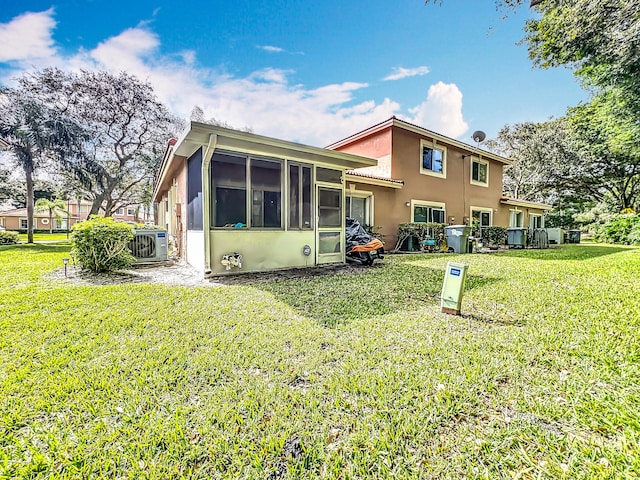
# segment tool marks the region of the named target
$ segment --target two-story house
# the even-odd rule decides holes
[[[511,163],[508,159],[393,117],[387,120],[330,145],[326,148],[374,158],[378,160],[377,165],[348,171],[346,177],[346,215],[357,218],[364,224],[380,226],[387,246],[395,246],[398,224],[410,222],[430,222],[472,225],[480,228],[493,225],[519,227],[544,227],[544,211],[552,208],[548,205],[503,197],[503,167]]]
[[[408,222],[471,223],[474,217],[481,226],[522,224],[543,213],[545,206],[502,197],[502,168],[510,160],[394,118],[386,121],[325,148],[314,147],[193,121],[179,139],[170,141],[156,178],[153,197],[157,216],[156,223],[166,228],[175,241],[179,254],[204,274],[232,271],[257,271],[345,262],[345,217],[356,217],[364,224],[381,226],[388,249],[393,247],[399,224]]]

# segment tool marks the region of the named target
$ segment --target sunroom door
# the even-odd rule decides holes
[[[317,186],[317,206],[318,210],[317,233],[317,264],[339,262],[344,261],[344,230],[343,199],[343,190],[340,188],[333,188],[325,186]]]

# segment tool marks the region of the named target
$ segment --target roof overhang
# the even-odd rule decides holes
[[[499,155],[478,148],[460,141],[399,119],[394,116],[387,120],[332,144],[326,148],[334,149],[349,144],[357,140],[391,127],[397,127],[417,134],[435,139],[437,142],[456,147],[467,152],[471,155],[486,159],[490,159],[509,166],[513,161]]]
[[[401,189],[404,187],[404,182],[399,180],[387,179],[379,177],[359,175],[352,172],[347,172],[345,176],[345,182],[354,182],[368,185],[379,186],[390,188]]]
[[[170,145],[164,155],[154,193],[154,199],[158,193],[158,188],[164,182],[167,170],[174,156],[189,157],[199,149],[208,145],[212,136],[215,136],[215,149],[272,157],[336,167],[342,169],[351,169],[374,166],[379,162],[375,159],[361,156],[292,142],[197,122],[191,122],[189,127],[182,135],[173,146]]]
[[[554,207],[552,205],[536,202],[529,201],[507,197],[502,197],[499,202],[502,204],[520,207],[527,208],[532,208],[544,210],[550,210]]]

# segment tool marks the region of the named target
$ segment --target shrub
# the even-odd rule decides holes
[[[420,222],[415,222],[411,223],[407,223],[399,224],[398,229],[398,240],[395,249],[398,250],[406,239],[413,237],[417,246],[421,245],[422,240],[427,236],[434,238],[438,238],[440,235],[444,235],[444,231],[445,225],[440,223]]]
[[[613,216],[607,223],[596,227],[594,238],[600,242],[619,244],[629,244],[640,243],[640,216],[635,214],[621,214]]]
[[[19,233],[17,232],[0,230],[0,245],[6,245],[15,244],[19,243]]]
[[[96,272],[104,272],[116,270],[128,267],[135,259],[128,248],[128,244],[134,237],[134,228],[126,223],[118,222],[109,217],[94,217],[89,220],[75,224],[72,229],[72,254],[81,267]]]
[[[507,230],[505,227],[495,226],[490,226],[482,228],[482,238],[485,243],[496,246],[503,245],[506,243]]]

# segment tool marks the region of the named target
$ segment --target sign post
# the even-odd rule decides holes
[[[464,287],[468,265],[454,262],[448,262],[446,269],[441,296],[441,312],[456,315],[460,315],[460,310]]]

